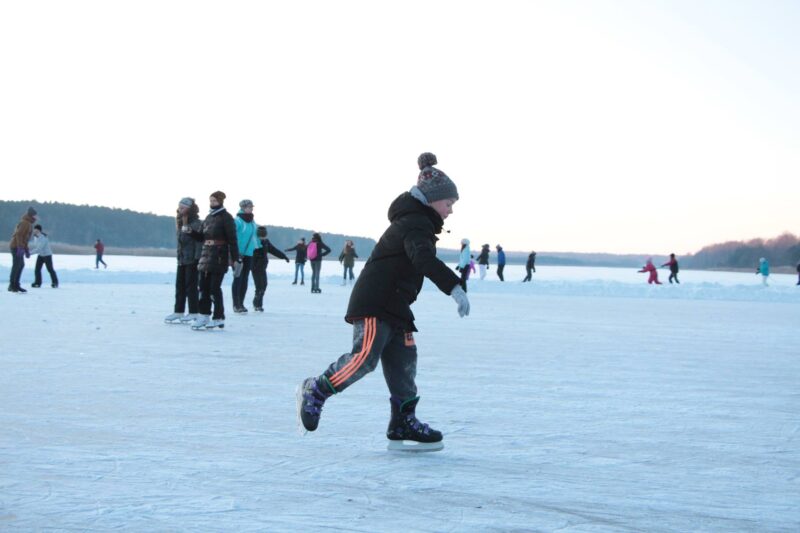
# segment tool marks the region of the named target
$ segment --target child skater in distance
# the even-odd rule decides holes
[[[390,224],[373,250],[354,286],[345,318],[353,327],[353,348],[335,361],[319,376],[307,378],[297,389],[298,417],[306,431],[317,430],[323,405],[328,398],[342,391],[375,369],[380,360],[390,395],[391,416],[387,432],[390,449],[410,449],[430,451],[443,449],[442,434],[416,419],[415,410],[419,399],[415,382],[417,353],[413,332],[417,331],[410,306],[416,299],[426,276],[442,291],[456,300],[460,317],[469,315],[469,302],[457,276],[436,256],[436,235],[441,232],[445,220],[452,212],[452,206],[459,198],[456,186],[445,173],[433,166],[438,162],[432,153],[419,155],[418,165],[421,170],[415,187],[393,200],[388,213]],[[412,441],[417,444],[407,445],[402,441]]]
[[[649,272],[648,284],[662,284],[658,279],[658,274],[656,268],[652,262],[652,258],[648,258],[645,265],[642,269],[637,272],[642,273]]]

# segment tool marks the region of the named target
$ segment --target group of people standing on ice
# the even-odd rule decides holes
[[[226,194],[217,190],[209,196],[210,211],[204,220],[200,221],[199,206],[192,197],[180,199],[176,213],[177,267],[175,287],[175,301],[173,313],[165,317],[165,322],[190,324],[194,330],[224,328],[225,314],[222,282],[229,268],[233,269],[234,277],[231,287],[232,306],[235,313],[248,313],[245,301],[251,274],[256,288],[252,304],[255,312],[264,312],[263,301],[268,283],[267,271],[270,255],[291,262],[285,252],[295,251],[295,276],[293,284],[304,285],[304,265],[309,261],[312,267],[311,292],[316,294],[322,292],[319,286],[322,259],[331,252],[319,233],[313,233],[309,243],[302,237],[294,247],[282,251],[270,242],[266,226],[256,224],[253,213],[254,205],[248,198],[239,202],[239,209],[235,217],[228,212],[224,205]],[[345,268],[344,276],[354,280],[353,268],[356,255],[353,241],[347,241],[340,258]]]
[[[461,246],[458,263],[455,269],[460,272],[460,281],[463,289],[467,291],[467,282],[471,274],[476,272],[474,257],[470,249],[470,240],[466,238],[461,240]],[[483,244],[477,258],[480,279],[484,281],[490,266],[490,244]],[[504,271],[506,264],[506,255],[502,245],[496,245],[497,263],[496,273],[501,282],[505,281],[504,275]],[[527,276],[521,281],[526,282],[531,282],[531,274],[536,271],[535,266],[536,252],[531,252],[527,258],[526,267]]]

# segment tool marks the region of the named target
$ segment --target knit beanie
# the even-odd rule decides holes
[[[179,205],[187,207],[191,207],[194,203],[195,202],[193,198],[187,197],[185,197],[180,200]]]
[[[451,198],[457,199],[459,198],[456,186],[452,180],[442,171],[432,166],[438,163],[435,155],[427,152],[422,154],[418,158],[418,165],[421,171],[418,177],[417,187],[425,196],[428,202],[434,202],[440,200]]]
[[[225,193],[221,191],[216,191],[209,195],[214,197],[218,200],[220,204],[223,204],[226,197]]]
[[[247,207],[254,207],[254,205],[252,201],[248,199],[240,200],[239,207],[243,209]]]
[[[267,237],[268,233],[266,226],[258,226],[257,229],[256,233],[258,238],[263,239]]]
[[[30,217],[34,217],[37,215],[37,211],[32,207],[28,207],[26,214]]]

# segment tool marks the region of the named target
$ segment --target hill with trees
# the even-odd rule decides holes
[[[20,219],[30,205],[39,212],[39,221],[53,244],[72,245],[62,251],[75,253],[84,248],[86,253],[93,252],[92,246],[99,237],[107,247],[106,253],[130,253],[130,249],[149,249],[151,254],[170,255],[174,253],[176,238],[175,234],[176,228],[174,217],[137,212],[125,209],[51,202],[21,201],[0,201],[0,239],[8,240]],[[256,222],[267,226],[270,240],[276,247],[283,249],[293,246],[301,237],[309,239],[313,230],[265,224],[256,217]],[[376,243],[373,239],[321,232],[324,241],[332,250],[332,256],[337,257],[347,239],[353,240],[359,255],[365,259]]]

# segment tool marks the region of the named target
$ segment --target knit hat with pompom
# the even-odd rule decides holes
[[[425,196],[429,203],[449,198],[458,199],[458,192],[455,184],[444,172],[434,167],[438,162],[436,156],[431,153],[427,152],[422,154],[418,158],[418,165],[420,169],[420,173],[418,177],[417,187]]]

